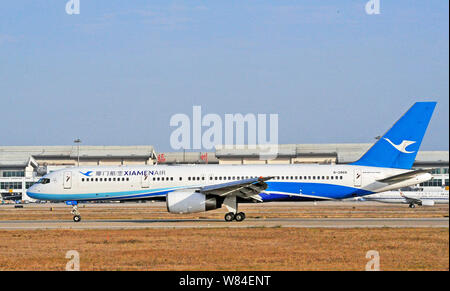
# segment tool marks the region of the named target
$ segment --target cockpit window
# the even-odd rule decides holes
[[[50,179],[46,178],[42,178],[36,183],[42,184],[46,184],[50,183]]]

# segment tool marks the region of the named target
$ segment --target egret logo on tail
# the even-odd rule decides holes
[[[416,151],[407,151],[406,148],[411,145],[417,142],[415,141],[404,140],[398,145],[394,144],[392,141],[387,138],[383,138],[387,141],[395,148],[399,151],[403,153],[410,154],[410,153],[414,153]]]

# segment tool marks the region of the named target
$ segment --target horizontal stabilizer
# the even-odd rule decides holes
[[[412,171],[405,173],[401,174],[392,176],[379,180],[376,181],[389,184],[394,184],[407,180],[411,179],[419,175],[426,173],[430,173],[432,169],[422,169],[418,170]]]

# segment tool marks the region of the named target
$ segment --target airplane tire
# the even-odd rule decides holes
[[[74,223],[75,222],[77,222],[81,221],[81,216],[79,215],[75,215],[73,218]]]
[[[415,208],[415,205],[414,204],[410,204],[409,207],[411,208]]]
[[[244,220],[245,218],[245,214],[241,212],[239,214],[238,212],[235,216],[235,220],[239,222]]]
[[[230,212],[226,214],[225,215],[225,221],[230,222],[234,220],[235,218],[235,217],[234,213]]]

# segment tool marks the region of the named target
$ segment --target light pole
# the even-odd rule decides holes
[[[80,146],[81,140],[78,138],[74,140],[74,143],[78,144],[77,145],[77,162],[79,168],[79,158]]]

